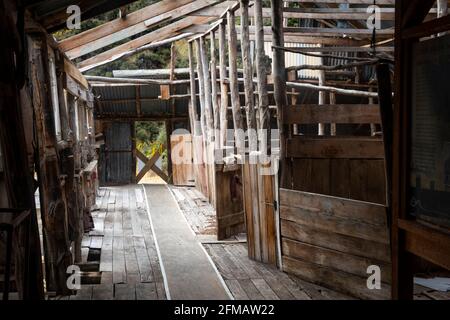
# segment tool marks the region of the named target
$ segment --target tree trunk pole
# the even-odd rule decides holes
[[[202,134],[204,141],[208,139],[207,135],[208,135],[206,123],[205,106],[205,91],[203,67],[202,68],[201,58],[200,41],[196,39],[196,47],[197,69],[197,73],[199,81],[199,85],[200,107],[201,110],[200,119]]]
[[[226,58],[226,33],[225,20],[219,26],[219,53],[220,75],[220,84],[221,90],[220,99],[221,103],[220,110],[220,144],[221,148],[225,147],[227,135],[228,122],[227,117],[228,101],[228,85],[226,82],[227,75]]]
[[[208,133],[208,144],[214,141],[213,122],[212,103],[211,86],[211,82],[209,68],[209,64],[207,58],[205,45],[203,37],[199,39],[200,46],[200,51],[202,68],[203,72],[204,84],[205,107],[206,125]]]
[[[211,82],[212,104],[213,114],[214,136],[214,143],[215,149],[219,149],[220,147],[219,129],[220,129],[219,115],[218,96],[217,73],[216,45],[215,32],[211,30],[210,35],[210,40],[211,62],[210,68],[211,70]]]
[[[271,152],[271,145],[269,129],[270,129],[270,120],[269,99],[267,85],[267,74],[265,62],[264,35],[264,31],[262,7],[262,1],[255,1],[254,6],[255,28],[255,37],[257,82],[258,100],[259,122],[259,129],[263,130],[267,130],[266,143],[266,150],[260,150],[266,152],[268,156]]]
[[[241,22],[241,39],[242,57],[244,73],[245,103],[246,116],[247,126],[247,130],[252,129],[256,129],[256,118],[254,106],[254,101],[253,76],[251,59],[250,54],[250,45],[249,22],[249,0],[240,0]],[[249,141],[250,151],[256,150],[255,141]]]
[[[273,55],[273,69],[272,73],[274,84],[274,96],[277,108],[277,119],[280,143],[280,158],[283,162],[280,163],[279,175],[280,179],[280,187],[284,186],[286,178],[283,171],[283,168],[285,156],[285,144],[283,118],[283,110],[287,104],[286,85],[285,55],[283,51],[278,50],[274,50]],[[272,46],[284,47],[283,20],[283,0],[271,0],[272,31]]]
[[[245,142],[242,135],[244,127],[243,120],[240,103],[239,92],[238,80],[237,65],[237,34],[235,24],[235,13],[229,10],[227,14],[228,26],[229,52],[229,66],[230,70],[229,72],[232,110],[234,127],[235,145],[237,149],[238,154],[243,154],[245,150]]]
[[[190,102],[189,111],[191,122],[191,126],[192,134],[196,136],[200,135],[200,131],[198,120],[197,107],[196,84],[194,61],[193,44],[192,42],[189,42],[188,45],[189,62],[190,88]]]

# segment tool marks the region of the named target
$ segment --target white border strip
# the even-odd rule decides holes
[[[221,283],[230,299],[231,300],[235,300],[235,299],[225,282],[222,276],[218,270],[212,259],[206,250],[202,243],[198,242],[199,246],[200,246],[204,253],[207,257],[209,261],[216,273]]]
[[[164,287],[166,292],[166,296],[167,300],[171,300],[171,298],[168,283],[166,274],[159,247],[157,239],[157,236],[155,232],[150,212],[149,204],[146,192],[145,186],[146,185],[142,184],[144,194],[145,202],[146,200],[146,205],[148,216],[150,222],[151,228],[153,235],[156,249],[162,274],[163,278]]]

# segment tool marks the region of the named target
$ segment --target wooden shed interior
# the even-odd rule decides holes
[[[130,12],[131,0],[75,1],[1,0],[0,5],[0,260],[0,290],[3,300],[84,299],[92,300],[215,299],[402,299],[450,300],[450,160],[450,18],[447,0],[159,0]],[[111,76],[91,74],[99,67],[165,46],[172,47],[168,69],[114,70]],[[135,127],[137,122],[163,123],[165,141],[147,155],[136,146]],[[86,28],[58,42],[54,33],[69,28],[71,20],[84,22],[111,11],[116,17],[94,28]],[[189,65],[178,69],[175,43],[184,43]],[[438,288],[432,283],[446,283],[447,289]],[[148,182],[150,173],[158,183]]]

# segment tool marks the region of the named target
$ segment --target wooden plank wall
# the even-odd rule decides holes
[[[217,234],[218,240],[226,239],[234,235],[245,232],[245,216],[244,211],[242,171],[241,166],[236,166],[232,169],[227,169],[223,164],[215,164],[215,189],[219,191],[216,193],[215,206],[217,218]]]
[[[380,123],[379,105],[343,104],[328,105],[293,105],[285,107],[283,113],[283,117],[285,125],[307,125],[333,122],[338,128],[337,135],[329,136],[307,135],[293,135],[286,139],[286,156],[289,163],[287,167],[290,172],[286,174],[287,181],[283,186],[290,189],[377,203],[385,204],[386,183],[385,176],[383,139],[379,136],[354,136],[340,133],[339,127],[345,125]]]
[[[194,170],[193,165],[193,153],[192,136],[189,134],[178,134],[176,135],[171,135],[171,142],[170,146],[172,150],[171,154],[172,162],[173,184],[178,186],[182,186],[193,185],[195,182]]]
[[[192,138],[193,144],[193,148],[194,152],[193,154],[195,170],[196,170],[197,174],[195,181],[196,188],[204,195],[209,198],[209,190],[208,192],[209,187],[208,182],[207,167],[203,159],[204,152],[203,136],[193,136]]]
[[[280,210],[283,271],[297,275],[304,280],[313,282],[361,299],[389,299],[391,278],[389,227],[387,223],[386,208],[382,205],[352,200],[285,189],[280,189]],[[367,285],[367,280],[369,276],[366,269],[372,265],[379,266],[381,271],[381,289],[368,290]]]
[[[247,229],[248,251],[249,257],[255,260],[274,265],[277,265],[276,244],[276,221],[274,208],[275,192],[275,187],[274,183],[275,176],[271,175],[260,175],[260,165],[250,164],[247,160],[243,166],[244,188],[244,203]],[[248,178],[252,176],[256,177],[255,180]]]

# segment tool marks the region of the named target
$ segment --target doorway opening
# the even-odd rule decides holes
[[[168,169],[169,162],[168,164],[167,140],[166,127],[164,122],[152,121],[135,121],[135,141],[136,163],[136,183],[153,184],[167,184],[169,180]]]

